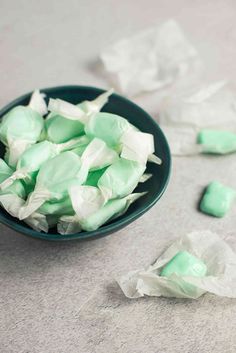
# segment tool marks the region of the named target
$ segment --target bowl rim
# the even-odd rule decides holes
[[[71,240],[83,240],[93,238],[99,238],[114,233],[134,221],[145,213],[154,206],[157,201],[161,198],[165,191],[169,182],[171,171],[171,155],[169,146],[166,138],[162,130],[155,120],[141,107],[127,98],[113,92],[113,96],[124,101],[144,115],[156,128],[162,136],[166,146],[166,160],[168,172],[164,180],[162,188],[154,198],[154,199],[145,206],[135,211],[131,214],[115,221],[110,224],[102,226],[94,231],[83,231],[79,233],[64,235],[56,234],[48,232],[48,233],[39,232],[33,229],[27,227],[27,225],[19,224],[13,220],[8,218],[0,211],[0,222],[8,226],[12,229],[24,235],[39,239],[54,241]],[[93,91],[97,94],[105,93],[106,89],[102,89],[94,86],[78,85],[64,85],[60,86],[56,86],[44,88],[40,88],[40,92],[50,95],[51,92],[59,91],[65,89],[70,89],[74,90],[79,89],[87,91]],[[21,101],[28,98],[32,95],[33,91],[31,91],[15,99],[0,109],[0,119],[11,109],[15,106],[20,104]]]

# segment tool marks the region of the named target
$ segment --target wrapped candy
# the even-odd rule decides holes
[[[92,101],[85,101],[80,104],[76,105],[70,103],[59,99],[50,99],[48,108],[51,112],[47,117],[45,125],[46,125],[47,139],[55,143],[62,143],[67,141],[73,138],[84,134],[84,125],[88,120],[91,115],[95,114],[101,110],[103,106],[107,103],[108,98],[113,92],[113,90],[109,90],[109,91],[102,94]]]
[[[20,180],[16,180],[8,187],[4,190],[0,192],[0,203],[3,208],[12,216],[18,218],[19,216],[19,211],[24,204],[25,203],[24,199],[26,195],[24,187]],[[46,219],[46,217],[39,213],[35,213],[28,217],[25,221],[30,227],[38,231],[42,231],[47,232],[48,230],[48,225]],[[1,158],[0,160],[0,182],[6,180],[14,171],[9,167],[7,165]]]
[[[72,206],[70,197],[67,195],[64,199],[58,202],[52,202],[48,201],[43,204],[38,210],[41,213],[45,215],[54,215],[58,216],[67,215],[73,215],[74,213],[73,207]]]
[[[68,188],[73,185],[77,183],[77,185],[81,183],[77,176],[81,167],[81,160],[79,156],[72,152],[68,151],[69,152],[64,152],[53,158],[45,162],[41,167],[37,176],[36,181],[35,189],[29,196],[24,207],[22,207],[19,213],[19,219],[25,219],[39,208],[44,202],[49,201],[61,201],[68,193]]]
[[[223,296],[232,298],[236,298],[236,255],[225,241],[224,241],[216,234],[209,231],[203,231],[199,232],[193,232],[178,239],[150,266],[145,270],[139,270],[130,272],[119,279],[118,282],[125,295],[130,298],[136,298],[144,296],[159,296],[196,299],[205,293],[209,292],[219,296]],[[170,262],[180,252],[187,252],[194,256],[194,263],[199,262],[201,269],[197,271],[202,276],[196,276],[196,271],[183,269],[183,271],[176,270],[166,276],[162,276],[165,266],[169,266]],[[181,266],[189,267],[189,254],[187,258]],[[207,269],[207,274],[203,274]],[[193,257],[190,261],[193,262]]]
[[[172,154],[177,155],[188,155],[202,153],[216,153],[220,154],[235,151],[235,143],[233,138],[228,135],[226,136],[222,131],[236,132],[236,99],[235,95],[226,85],[225,80],[214,83],[203,86],[198,89],[192,94],[185,94],[181,93],[164,99],[160,107],[159,116],[159,121],[170,143]],[[210,137],[208,132],[208,144],[206,140],[206,135],[204,136],[199,132],[205,128],[211,131],[218,130],[219,141],[215,132],[215,137],[213,141],[213,135]],[[203,137],[206,143],[202,143],[202,139]],[[197,141],[198,132],[200,135]],[[198,141],[202,144],[197,144]]]
[[[88,176],[89,171],[92,170],[102,169],[103,168],[110,165],[119,159],[119,157],[117,153],[113,150],[107,147],[106,143],[100,139],[96,138],[94,138],[89,144],[84,151],[81,157],[82,166],[79,173],[78,177],[80,178],[81,182],[81,184],[85,182]]]
[[[46,106],[43,98],[39,91],[35,91],[32,96],[30,102],[28,106],[18,106],[10,110],[2,119],[0,125],[0,139],[2,143],[6,145],[8,150],[9,156],[9,165],[14,167],[17,163],[20,156],[29,146],[37,142],[40,138],[41,133],[44,127],[44,122],[42,114],[46,113]]]
[[[124,132],[121,138],[122,147],[121,156],[123,158],[145,164],[149,160],[158,164],[161,164],[161,160],[153,154],[155,150],[154,143],[154,139],[152,134],[145,133],[138,131],[133,130],[129,130]]]
[[[9,186],[4,190],[0,190],[0,195],[7,194],[13,194],[18,196],[23,199],[26,197],[26,193],[23,185],[21,182],[21,181],[16,180]],[[4,160],[0,158],[0,183],[2,183],[6,180],[13,175],[14,171],[6,164]]]
[[[55,144],[49,141],[43,141],[33,145],[26,150],[20,157],[17,164],[16,171],[7,179],[3,181],[5,182],[0,183],[0,189],[4,189],[13,183],[16,179],[23,179],[28,184],[35,183],[35,179],[38,171],[43,163],[50,159],[54,157],[63,151],[68,150],[76,146],[84,143],[84,137],[76,138],[71,140],[66,143],[60,144]]]
[[[122,198],[128,195],[134,190],[143,174],[147,166],[134,161],[129,160],[121,158],[119,160],[108,167],[101,177],[98,182],[98,187],[101,191],[106,200],[116,198]]]
[[[93,137],[97,137],[101,139],[106,142],[109,147],[119,149],[121,142],[121,138],[124,133],[125,132],[133,128],[131,124],[125,119],[117,115],[109,113],[102,112],[95,115],[91,116],[85,127],[85,132],[87,136]]]
[[[124,198],[120,199],[111,200],[106,203],[104,198],[101,192],[98,188],[90,186],[82,186],[78,187],[76,186],[71,188],[69,192],[72,204],[76,214],[75,216],[65,216],[61,217],[58,223],[58,232],[61,234],[70,234],[78,232],[82,230],[88,231],[92,231],[97,229],[104,224],[110,220],[114,219],[122,215],[127,210],[131,203],[132,203],[140,197],[146,193],[138,193],[129,195]]]

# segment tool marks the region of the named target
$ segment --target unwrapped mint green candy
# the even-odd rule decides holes
[[[101,139],[106,142],[109,147],[115,148],[119,148],[121,138],[125,131],[130,130],[128,129],[133,129],[132,125],[125,119],[117,115],[109,113],[101,112],[97,114],[92,116],[91,117],[85,127],[85,132],[88,136],[93,137],[97,137]]]
[[[18,160],[20,155],[25,151],[28,146],[35,143],[39,140],[41,133],[44,127],[44,120],[41,114],[43,112],[47,112],[42,110],[36,103],[41,100],[41,105],[44,105],[45,103],[39,92],[35,91],[28,106],[17,106],[9,111],[2,119],[0,126],[0,138],[1,142],[6,145],[9,151],[9,163],[11,166],[15,166]]]
[[[71,188],[69,192],[71,199],[72,204],[76,214],[75,216],[64,216],[60,218],[58,225],[58,232],[61,234],[70,234],[81,231],[81,229],[87,231],[92,231],[97,229],[108,221],[118,217],[125,213],[129,206],[133,202],[140,197],[146,193],[133,194],[129,195],[122,199],[111,200],[104,204],[105,201],[102,194],[98,188],[89,186],[82,186],[78,187],[76,186]]]
[[[214,181],[209,184],[203,197],[200,204],[200,208],[202,212],[212,215],[216,217],[223,217],[229,210],[232,204],[236,197],[236,192],[235,190],[224,185],[218,182]]]
[[[188,252],[186,251],[180,251],[165,265],[160,274],[160,276],[169,277],[173,274],[175,274],[181,276],[190,276],[201,277],[205,276],[207,272],[207,268],[203,261],[194,256]]]
[[[25,190],[21,181],[15,180],[12,184],[4,190],[0,190],[0,195],[7,194],[14,194],[18,196],[23,199],[24,199],[26,195]],[[13,170],[7,165],[3,159],[0,159],[0,183],[4,182],[7,179],[13,174]]]
[[[59,154],[61,152],[69,149],[75,146],[80,143],[81,138],[71,140],[66,143],[60,144],[55,144],[51,142],[47,141],[43,141],[33,145],[23,152],[18,161],[17,165],[16,170],[10,177],[0,184],[0,189],[4,189],[13,183],[16,179],[21,179],[25,180],[26,185],[30,186],[32,184],[34,186],[37,173],[43,163]]]
[[[77,106],[62,100],[58,99],[50,99],[48,108],[51,112],[47,118],[45,123],[46,127],[47,135],[47,139],[53,142],[58,143],[66,142],[70,139],[84,134],[84,125],[92,114],[95,114],[100,111],[107,101],[109,96],[112,94],[113,90],[111,90],[102,94],[92,101],[85,101],[77,105]]]
[[[203,147],[203,153],[224,154],[231,153],[236,151],[236,134],[232,133],[233,132],[218,130],[204,129],[199,132],[198,137],[198,143],[202,145]]]
[[[121,158],[110,166],[109,166],[101,177],[98,182],[98,187],[102,192],[106,199],[121,198],[131,193],[136,187],[146,168],[146,166],[137,162]]]
[[[81,183],[78,177],[79,172],[81,167],[81,160],[79,156],[72,152],[68,151],[69,152],[64,152],[55,157],[50,160],[46,161],[41,167],[37,176],[36,183],[34,191],[30,194],[24,207],[20,210],[19,215],[19,219],[25,219],[40,207],[44,202],[49,201],[60,201],[64,199],[68,194],[68,188],[74,185],[80,185]]]

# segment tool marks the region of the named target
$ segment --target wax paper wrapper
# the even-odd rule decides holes
[[[226,81],[219,81],[214,83],[198,85],[191,93],[182,92],[165,98],[162,102],[159,108],[159,122],[165,133],[170,144],[172,155],[190,155],[204,152],[204,146],[197,144],[197,134],[202,129],[215,129],[236,132],[236,95],[228,86]]]
[[[19,218],[19,212],[20,210],[23,206],[25,202],[23,199],[16,195],[12,194],[3,194],[5,195],[0,195],[0,204],[12,217]],[[35,230],[40,232],[42,231],[47,233],[48,231],[48,223],[45,215],[42,214],[38,212],[34,212],[28,217],[24,219],[24,222],[28,225]]]
[[[206,292],[209,292],[219,296],[223,296],[232,298],[236,298],[236,255],[228,245],[216,234],[208,230],[199,232],[196,231],[182,237],[176,241],[157,259],[155,263],[144,270],[133,271],[121,277],[118,282],[125,295],[130,298],[137,298],[145,295],[150,296],[160,296],[182,298],[189,298],[196,299]],[[207,275],[203,277],[181,276],[174,274],[168,278],[160,276],[161,269],[181,250],[189,251],[188,252],[204,261],[208,270]]]
[[[196,50],[190,42],[188,41],[179,25],[173,20],[169,20],[161,25],[153,27],[130,38],[120,40],[119,42],[104,50],[100,57],[107,73],[114,86],[124,94],[131,96],[139,94],[140,92],[156,90],[174,82],[177,78],[196,73],[201,72],[202,63]]]

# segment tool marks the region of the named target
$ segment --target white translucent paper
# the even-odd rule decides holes
[[[47,105],[44,99],[46,95],[44,93],[40,93],[40,92],[38,89],[34,91],[32,95],[29,103],[29,107],[34,110],[38,112],[39,114],[43,115],[47,114],[48,110],[47,109]]]
[[[19,218],[19,214],[20,210],[24,205],[25,201],[18,196],[14,194],[3,194],[5,195],[0,195],[0,204],[12,217]],[[42,214],[38,212],[34,212],[28,217],[24,219],[24,222],[28,225],[33,229],[40,232],[42,231],[44,232],[48,232],[48,223],[45,215]]]
[[[114,86],[124,94],[131,96],[146,91],[151,91],[165,86],[174,82],[177,78],[188,75],[192,75],[199,70],[202,65],[197,52],[193,45],[188,41],[179,25],[173,20],[169,20],[161,25],[151,28],[132,37],[121,40],[103,51],[100,57],[107,73]]]
[[[182,298],[189,298],[196,299],[206,292],[209,292],[219,296],[223,296],[232,298],[236,298],[236,255],[226,242],[221,239],[218,235],[209,231],[203,231],[199,232],[193,232],[182,237],[176,241],[158,258],[154,264],[150,266],[145,270],[139,270],[130,272],[119,279],[118,282],[125,295],[130,298],[137,298],[145,295],[150,296],[160,296]],[[207,266],[207,275],[203,277],[181,276],[174,274],[167,278],[160,276],[161,270],[179,251],[187,251],[193,255],[201,259]]]
[[[102,108],[108,101],[108,99],[114,90],[110,89],[109,91],[105,92],[97,97],[91,101],[85,101],[80,104],[76,105],[60,99],[50,99],[49,101],[48,110],[52,112],[62,116],[70,120],[77,120],[84,124],[88,122],[90,116],[99,112]],[[50,114],[48,120],[54,116]]]
[[[195,91],[190,94],[179,93],[165,98],[159,108],[159,122],[167,136],[171,149],[172,155],[188,155],[202,153],[203,147],[197,144],[197,135],[200,130],[205,128],[224,130],[236,132],[236,95],[228,87],[226,81],[220,81],[211,84],[199,86]]]

